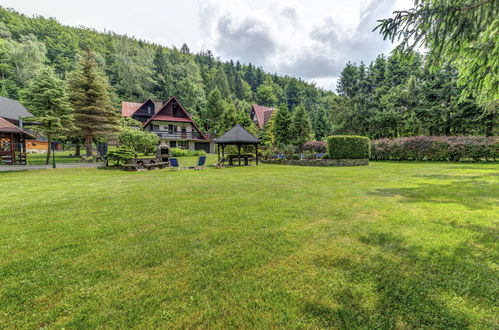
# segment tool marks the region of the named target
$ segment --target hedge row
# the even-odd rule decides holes
[[[201,156],[205,156],[206,154],[206,152],[204,150],[200,150],[194,151],[177,148],[171,148],[170,150],[171,152],[171,156],[174,157],[186,157]]]
[[[429,136],[425,137],[415,137],[388,139],[371,140],[372,159],[377,160],[418,160],[441,161],[478,160],[494,160],[499,158],[499,137],[471,137],[449,136],[440,136],[436,137]]]
[[[369,138],[360,136],[337,135],[335,136],[330,136],[326,138],[327,146],[327,158],[334,159],[370,159],[370,142]]]
[[[327,149],[327,146],[326,141],[309,141],[304,144],[302,148],[304,151],[308,151],[316,153],[326,153]]]

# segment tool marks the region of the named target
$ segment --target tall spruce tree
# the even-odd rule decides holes
[[[302,146],[306,142],[310,140],[312,133],[312,129],[309,115],[306,111],[304,105],[300,105],[294,109],[292,119],[291,130],[293,138],[292,140],[294,145],[298,146]]]
[[[279,146],[291,144],[293,141],[292,122],[292,118],[286,104],[281,104],[275,114],[273,122],[273,127],[272,127],[274,138],[276,145],[281,145]]]
[[[70,100],[75,112],[75,123],[79,135],[85,139],[86,151],[86,157],[93,157],[92,149],[93,141],[97,138],[104,138],[114,136],[118,131],[118,117],[113,106],[112,99],[111,88],[106,77],[97,64],[94,53],[89,49],[87,49],[78,63],[77,69],[71,76],[69,81],[70,93]]]
[[[33,130],[41,133],[46,136],[48,144],[47,151],[46,164],[49,164],[51,155],[51,143],[54,138],[61,137],[69,133],[73,128],[73,122],[72,109],[70,105],[64,82],[56,76],[53,70],[47,66],[37,71],[35,75],[26,88],[21,91],[21,101],[32,113],[35,117],[29,120],[38,123],[30,127]]]
[[[223,127],[222,122],[222,117],[225,111],[225,103],[223,99],[219,90],[216,89],[209,93],[205,114],[206,129],[213,133],[219,133]]]

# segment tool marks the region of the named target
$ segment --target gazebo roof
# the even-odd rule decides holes
[[[214,142],[217,144],[259,144],[260,140],[251,134],[245,129],[240,125],[238,124],[230,130],[221,136],[215,139]]]

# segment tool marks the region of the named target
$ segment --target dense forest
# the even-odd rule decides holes
[[[55,20],[38,16],[31,18],[11,10],[0,8],[0,95],[18,100],[38,72],[48,65],[62,81],[67,81],[87,49],[91,49],[96,55],[96,60],[112,86],[114,103],[117,109],[120,100],[140,102],[148,98],[165,101],[174,94],[206,131],[218,134],[238,122],[254,131],[248,114],[253,103],[279,108],[285,118],[275,118],[282,127],[293,124],[301,136],[295,137],[291,131],[276,139],[284,144],[301,142],[313,139],[321,139],[326,135],[347,133],[364,135],[373,138],[424,135],[496,135],[496,113],[481,106],[470,96],[463,100],[457,77],[457,69],[449,64],[435,71],[428,68],[425,56],[415,52],[395,53],[387,57],[381,55],[369,65],[348,63],[341,73],[336,94],[300,79],[268,73],[254,65],[231,61],[223,62],[209,51],[192,54],[185,43],[180,49],[169,48],[110,32],[101,33],[88,28],[63,26]],[[275,142],[272,129],[261,133],[266,142]]]

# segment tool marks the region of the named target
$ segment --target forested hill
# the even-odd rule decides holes
[[[457,69],[450,64],[433,71],[423,56],[417,53],[380,56],[368,65],[348,63],[341,73],[336,94],[299,79],[268,74],[254,65],[220,61],[209,51],[192,54],[185,44],[179,49],[165,47],[110,32],[102,33],[83,27],[75,28],[61,25],[56,20],[39,17],[32,18],[0,7],[0,95],[18,99],[19,93],[35,75],[38,70],[48,65],[64,80],[75,67],[77,58],[88,48],[94,51],[114,90],[116,108],[121,100],[140,102],[148,98],[164,101],[174,94],[206,131],[220,133],[237,122],[252,129],[248,116],[252,103],[289,109],[297,118],[293,120],[303,126],[300,130],[301,140],[320,139],[329,134],[357,134],[376,138],[423,135],[497,135],[497,109],[481,107],[472,97],[461,98],[462,86],[458,86]],[[290,119],[279,119],[280,126],[262,135],[264,142],[274,139],[269,133],[290,136],[281,143],[290,143],[295,133],[287,133]]]
[[[322,90],[314,85],[295,78],[272,75],[250,64],[244,65],[238,62],[222,62],[209,51],[192,54],[186,45],[178,49],[165,47],[110,32],[102,33],[83,27],[75,28],[61,25],[54,19],[49,19],[39,16],[31,18],[11,10],[0,7],[0,73],[2,80],[0,94],[8,97],[17,98],[19,92],[33,76],[35,71],[41,66],[50,65],[63,79],[75,68],[76,58],[88,47],[98,54],[99,60],[115,90],[116,101],[123,100],[140,102],[148,98],[165,101],[172,95],[176,96],[193,115],[203,118],[206,112],[206,106],[209,96],[215,89],[219,90],[222,98],[235,105],[237,111],[249,111],[252,103],[270,106],[277,106],[285,102],[291,111],[299,104],[303,104],[310,112],[314,112],[326,102],[328,96],[334,96],[333,92]]]

